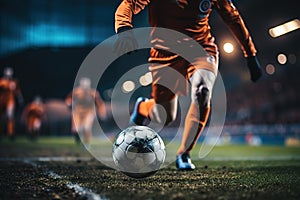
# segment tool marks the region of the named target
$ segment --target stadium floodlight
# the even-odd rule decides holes
[[[269,29],[269,33],[271,36],[271,37],[275,38],[283,35],[296,30],[300,28],[300,21],[299,19],[295,19],[290,21],[277,26]]]

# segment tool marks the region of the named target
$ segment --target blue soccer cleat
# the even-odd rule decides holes
[[[143,97],[139,97],[136,102],[135,105],[134,109],[131,115],[129,124],[132,125],[139,125],[143,126],[146,125],[147,121],[147,117],[144,117],[146,116],[140,114],[139,111],[139,106],[141,102],[144,102],[148,100],[148,98]]]
[[[184,153],[179,155],[178,155],[176,159],[176,167],[180,170],[193,170],[195,169],[195,165],[191,162],[190,155],[188,153]]]

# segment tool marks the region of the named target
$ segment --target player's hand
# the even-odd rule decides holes
[[[129,52],[136,51],[138,47],[138,44],[135,38],[134,34],[132,30],[129,30],[118,33],[118,37],[113,47],[113,52],[117,54],[119,56],[123,55],[126,51],[128,55],[129,54],[131,53]]]
[[[259,62],[256,56],[249,56],[247,59],[247,65],[250,72],[250,76],[252,81],[255,82],[262,76],[262,70]]]

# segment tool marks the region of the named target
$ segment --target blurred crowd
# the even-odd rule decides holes
[[[227,113],[226,124],[230,125],[257,124],[295,124],[300,122],[300,89],[299,91],[300,80],[296,70],[286,70],[285,72],[263,80],[256,84],[247,84],[234,90],[227,92]]]
[[[73,134],[78,142],[80,133],[82,136],[82,140],[89,144],[92,132],[92,128],[95,118],[101,121],[107,126],[114,126],[113,120],[108,119],[111,111],[107,110],[110,106],[105,106],[105,102],[101,98],[99,92],[91,87],[91,82],[87,77],[82,77],[79,82],[77,87],[67,94],[65,99],[57,100],[44,100],[38,94],[32,98],[30,102],[25,105],[22,93],[22,83],[19,84],[17,79],[14,76],[14,72],[12,68],[7,68],[3,70],[3,75],[0,79],[0,136],[8,136],[13,139],[16,132],[24,132],[33,139],[39,136],[43,132],[47,134],[60,133],[64,133]],[[283,124],[287,125],[294,124],[300,124],[300,92],[298,88],[300,81],[297,70],[285,70],[275,75],[266,77],[255,84],[249,82],[245,83],[238,87],[227,91],[227,109],[225,126],[237,125],[274,125]]]

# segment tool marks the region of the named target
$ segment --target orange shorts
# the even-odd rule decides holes
[[[175,95],[187,95],[188,91],[189,84],[189,80],[193,74],[197,69],[203,69],[211,71],[216,75],[218,70],[218,59],[211,55],[207,54],[207,56],[199,57],[195,59],[192,64],[186,60],[178,55],[162,50],[157,50],[152,48],[150,52],[150,56],[149,61],[150,65],[149,69],[152,74],[152,96],[158,104],[173,99]]]
[[[75,131],[77,127],[79,129],[83,128],[87,129],[91,129],[95,118],[95,111],[91,108],[87,108],[81,107],[77,105],[79,107],[76,107],[73,111],[73,128]]]

